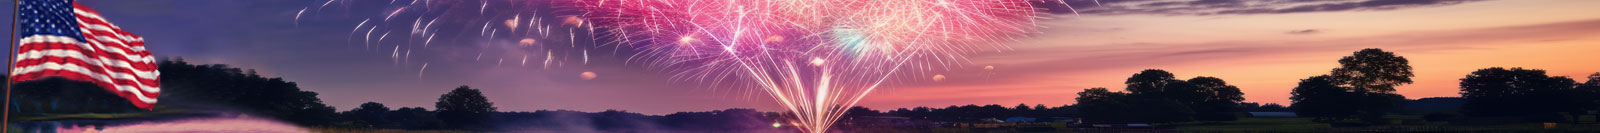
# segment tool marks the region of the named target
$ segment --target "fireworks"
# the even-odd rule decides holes
[[[415,0],[408,2],[388,3],[389,8],[374,12],[350,30],[353,44],[357,38],[370,49],[385,48],[397,62],[407,61],[412,50],[425,50],[437,37],[459,43],[464,37],[491,46],[508,46],[521,51],[493,54],[477,53],[471,60],[482,62],[487,55],[498,66],[510,58],[526,66],[530,60],[544,68],[562,64],[566,59],[588,61],[591,49],[605,45],[613,45],[615,49],[631,48],[634,53],[628,60],[674,73],[670,79],[725,88],[752,88],[766,94],[795,115],[795,120],[782,122],[809,132],[825,132],[849,108],[873,91],[899,80],[946,80],[944,76],[929,73],[968,63],[966,55],[980,52],[1006,50],[1004,44],[1034,32],[1038,15],[1031,0],[562,0],[540,1],[502,0],[483,1]],[[303,21],[302,15],[317,15],[321,9],[353,1],[331,0],[296,12],[295,22]],[[579,78],[587,80],[595,78],[594,72],[583,72]],[[549,14],[560,11],[575,11],[569,15]],[[504,6],[508,10],[490,9]],[[438,37],[441,32],[453,33]],[[447,29],[467,31],[440,31]],[[579,42],[600,40],[604,42]]]
[[[509,60],[522,66],[537,68],[549,68],[568,64],[587,63],[588,53],[596,47],[577,43],[592,44],[582,20],[576,17],[576,13],[553,8],[549,1],[495,0],[402,0],[384,1],[329,0],[298,10],[292,20],[297,23],[329,19],[350,19],[353,15],[357,21],[349,31],[350,44],[359,44],[364,50],[373,51],[391,57],[395,64],[413,68],[420,75],[425,72],[428,60],[468,60],[498,66]],[[458,59],[444,55],[457,53],[472,53],[472,55]],[[435,46],[440,43],[451,44],[443,47]]]
[[[738,84],[732,87],[759,88],[797,116],[796,126],[809,132],[824,132],[850,107],[897,75],[926,75],[921,72],[947,68],[956,64],[966,63],[965,54],[1006,49],[1002,44],[1035,31],[1035,10],[1027,0],[603,0],[573,2],[586,13],[582,17],[609,31],[600,32],[642,52],[636,56],[649,59],[648,64],[676,72],[674,79],[718,85]],[[935,75],[933,80],[944,80],[944,75]]]

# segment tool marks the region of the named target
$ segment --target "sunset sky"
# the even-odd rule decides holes
[[[1120,91],[1126,78],[1143,69],[1165,69],[1184,79],[1199,76],[1219,77],[1244,90],[1246,101],[1289,104],[1290,90],[1300,79],[1327,73],[1337,65],[1337,59],[1364,48],[1380,48],[1408,58],[1415,70],[1415,83],[1398,87],[1398,92],[1408,98],[1458,97],[1458,79],[1475,70],[1490,67],[1522,67],[1548,70],[1550,74],[1582,80],[1600,67],[1600,19],[1595,0],[1119,0],[1069,0],[1078,15],[1055,7],[1042,8],[1051,19],[1040,20],[1041,32],[1021,39],[1007,50],[973,55],[971,64],[942,74],[950,78],[942,82],[911,80],[873,93],[860,104],[878,110],[922,106],[940,107],[971,104],[1032,105],[1039,104],[1058,106],[1075,103],[1072,99],[1085,88],[1104,87]],[[393,107],[432,107],[439,95],[462,84],[482,89],[501,111],[567,110],[594,111],[613,109],[651,114],[753,107],[765,111],[782,111],[766,98],[739,88],[711,88],[667,79],[663,72],[625,61],[628,54],[596,54],[589,64],[546,68],[479,61],[471,56],[516,40],[477,40],[455,39],[433,43],[438,48],[419,49],[419,57],[397,61],[386,51],[369,50],[349,41],[351,28],[363,19],[329,12],[294,21],[295,14],[308,6],[321,4],[323,0],[243,1],[181,0],[80,0],[126,30],[145,37],[150,49],[159,57],[181,57],[192,63],[225,64],[296,82],[301,88],[319,93],[324,102],[345,111],[369,100]],[[483,58],[510,59],[522,58],[521,52],[501,52]],[[594,80],[580,80],[578,74],[589,70],[600,75]],[[350,8],[351,12],[373,12],[382,8]],[[358,3],[340,3],[352,7],[364,7]],[[984,71],[982,66],[996,66],[994,71]]]

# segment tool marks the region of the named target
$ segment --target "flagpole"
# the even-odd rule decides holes
[[[13,81],[10,76],[15,64],[15,55],[16,43],[19,42],[16,38],[16,30],[19,13],[17,9],[20,4],[20,0],[13,0],[12,19],[10,26],[11,29],[10,34],[10,39],[8,43],[7,62],[6,68],[7,66],[4,90],[4,106],[0,108],[4,110],[3,116],[0,116],[0,121],[4,121],[4,124],[0,124],[0,132],[10,132],[9,127],[10,123],[9,119],[11,92]]]

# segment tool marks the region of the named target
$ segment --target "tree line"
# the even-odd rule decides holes
[[[1386,124],[1392,120],[1384,116],[1401,112],[1408,102],[1414,102],[1428,106],[1448,106],[1449,98],[1421,99],[1428,101],[1408,101],[1404,96],[1396,93],[1396,87],[1413,83],[1413,69],[1406,58],[1381,49],[1369,48],[1355,52],[1338,60],[1340,66],[1323,75],[1314,76],[1301,80],[1291,93],[1292,104],[1286,108],[1280,105],[1274,109],[1259,110],[1265,106],[1255,105],[1257,110],[1242,108],[1225,108],[1237,106],[1252,106],[1243,103],[1238,88],[1227,84],[1218,78],[1201,76],[1185,80],[1175,79],[1170,72],[1158,69],[1150,69],[1134,74],[1125,82],[1127,86],[1122,92],[1113,91],[1106,88],[1090,88],[1078,93],[1076,109],[1086,123],[1167,123],[1193,121],[1224,121],[1235,120],[1242,111],[1276,111],[1291,110],[1301,117],[1310,117],[1314,122],[1335,123]],[[1578,82],[1568,77],[1547,75],[1544,70],[1535,69],[1492,67],[1472,72],[1460,80],[1460,91],[1462,102],[1457,112],[1434,112],[1424,117],[1434,120],[1459,120],[1456,116],[1484,118],[1497,117],[1503,119],[1489,119],[1476,121],[1503,121],[1510,120],[1532,122],[1578,121],[1582,116],[1600,113],[1600,73],[1591,74],[1586,82]]]

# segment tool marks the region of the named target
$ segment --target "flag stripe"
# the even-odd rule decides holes
[[[101,67],[97,65],[102,63],[90,62],[85,60],[74,58],[62,58],[64,59],[52,60],[43,60],[39,59],[25,60],[21,60],[24,62],[31,62],[27,64],[17,64],[20,66],[28,66],[15,69],[14,73],[26,73],[40,71],[47,69],[51,69],[53,68],[41,67],[34,67],[37,65],[44,65],[53,63],[58,64],[74,64],[72,65],[85,64],[80,66],[87,66],[83,68],[90,72],[103,72],[111,78],[118,80],[138,80],[142,84],[155,84],[158,82],[152,81],[158,77],[148,77],[138,74],[156,74],[153,72],[136,72],[132,70],[114,67]],[[56,50],[59,51],[66,51],[64,50]],[[153,86],[145,86],[148,87],[155,87]]]
[[[122,48],[116,46],[96,45],[92,45],[89,43],[76,43],[72,44],[81,47],[90,47],[107,52],[112,55],[120,55],[124,59],[135,62],[152,63],[156,62],[150,56],[148,52],[130,54]],[[31,44],[38,43],[48,43],[55,42],[72,41],[76,42],[76,40],[70,37],[56,36],[30,36],[20,40],[23,47],[26,47]]]
[[[19,60],[31,58],[44,58],[34,56],[46,56],[44,55],[32,55],[26,53],[33,52],[30,50],[81,50],[74,52],[83,57],[87,57],[91,55],[86,55],[81,51],[88,51],[88,49],[83,49],[91,45],[83,43],[79,43],[70,38],[57,36],[35,36],[22,39],[24,41],[24,45],[57,44],[68,44],[66,45],[28,49],[31,51],[20,51],[17,58]],[[126,66],[118,66],[121,67],[131,67],[139,70],[150,71],[154,71],[155,66],[133,65],[129,63],[153,63],[154,61],[148,58],[150,56],[93,56],[102,58],[93,58],[98,59],[118,62],[114,64],[129,64]],[[125,55],[115,51],[103,51],[109,53],[103,54],[93,54],[96,55]],[[94,49],[106,49],[103,47],[98,47]],[[72,55],[58,55],[61,56],[74,56]],[[44,41],[32,41],[34,40],[46,40]]]

